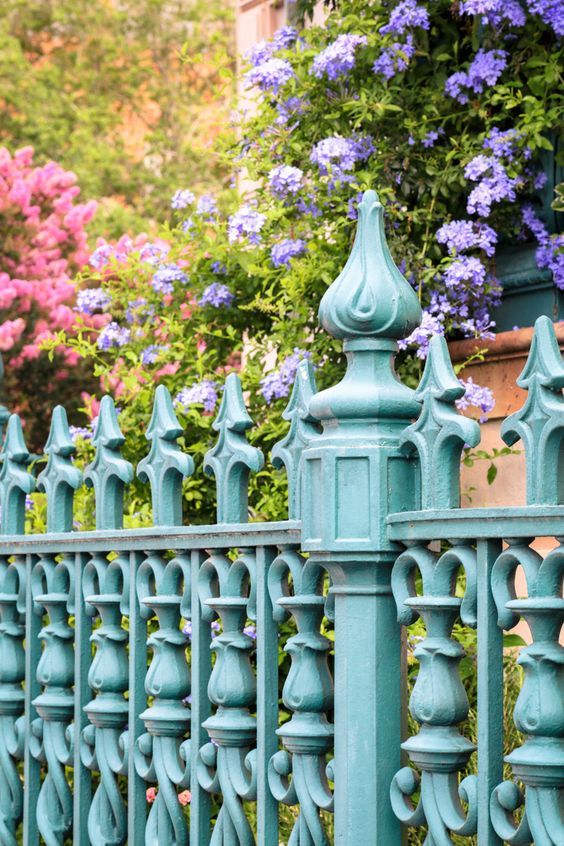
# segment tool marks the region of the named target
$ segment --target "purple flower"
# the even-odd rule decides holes
[[[271,170],[268,177],[268,181],[271,193],[280,199],[284,198],[289,194],[297,194],[301,188],[304,174],[302,170],[296,167],[287,165],[279,165]]]
[[[410,60],[415,53],[415,46],[413,42],[413,37],[409,34],[406,38],[405,42],[395,42],[390,47],[383,49],[380,55],[375,61],[372,68],[374,72],[382,75],[389,80],[399,71],[404,71],[408,66]]]
[[[525,205],[522,210],[523,223],[530,229],[538,244],[536,259],[538,267],[548,269],[552,272],[555,285],[561,290],[564,290],[564,235],[558,235],[551,237],[548,231],[542,222],[536,215],[531,205]]]
[[[222,262],[217,260],[211,263],[211,269],[215,274],[226,275],[227,271],[226,265]]]
[[[255,85],[264,91],[272,91],[275,95],[290,79],[295,78],[295,74],[290,63],[286,59],[271,58],[261,64],[254,67],[247,73],[246,78],[251,85]]]
[[[223,306],[230,307],[235,299],[234,295],[230,290],[227,285],[215,282],[214,282],[205,289],[199,301],[199,306],[210,305],[216,308],[219,308]]]
[[[449,250],[458,253],[477,247],[484,250],[489,257],[494,254],[497,241],[497,233],[489,225],[463,220],[456,220],[445,224],[437,230],[436,237],[439,243],[446,244]]]
[[[480,179],[477,185],[471,192],[467,201],[467,211],[471,214],[477,213],[482,216],[486,217],[490,214],[492,204],[506,199],[514,202],[516,194],[517,179],[509,177],[502,163],[494,156],[478,155],[467,164],[464,171],[465,177],[473,181]]]
[[[154,290],[159,293],[166,294],[172,293],[174,289],[174,282],[179,282],[184,285],[188,280],[188,275],[176,264],[173,263],[164,265],[157,270],[152,279],[151,284]]]
[[[110,244],[103,244],[96,248],[89,258],[89,263],[92,268],[96,270],[99,270],[109,262],[114,253],[113,248]]]
[[[348,33],[339,35],[336,40],[315,57],[313,65],[313,73],[318,79],[325,75],[331,80],[335,80],[342,76],[346,76],[355,66],[355,54],[357,47],[367,45],[367,37]]]
[[[432,148],[439,137],[439,131],[430,130],[423,138],[421,142],[424,148]]]
[[[101,288],[89,288],[78,291],[76,303],[74,310],[84,314],[91,315],[96,311],[103,311],[111,304],[112,300],[111,296]]]
[[[482,24],[488,24],[498,27],[503,21],[507,21],[510,25],[517,27],[523,26],[526,21],[526,17],[520,4],[514,0],[462,0],[460,7],[460,14],[475,15],[480,16]]]
[[[140,322],[147,316],[152,315],[153,311],[152,307],[146,308],[147,302],[145,298],[139,298],[128,302],[125,315],[127,323],[131,324],[135,322]]]
[[[491,86],[495,84],[507,65],[507,52],[502,50],[493,50],[487,51],[480,49],[471,64],[467,72],[456,72],[447,79],[445,85],[445,92],[463,104],[468,103],[469,99],[468,92],[462,89],[471,89],[476,93],[482,93],[485,85]]]
[[[488,418],[487,416],[493,409],[495,405],[495,401],[491,388],[481,386],[473,382],[473,380],[470,376],[467,380],[459,379],[460,384],[465,388],[465,394],[454,402],[459,410],[465,410],[470,406],[479,407],[483,413],[480,419],[480,423],[486,422]]]
[[[281,102],[276,102],[276,109],[278,116],[275,120],[276,125],[285,125],[291,119],[302,114],[307,104],[307,102],[296,96],[292,96]]]
[[[419,27],[428,30],[429,28],[429,16],[426,8],[418,5],[414,0],[402,0],[393,7],[388,24],[380,28],[380,34],[402,34],[409,28]]]
[[[218,208],[217,203],[214,197],[210,195],[202,195],[197,202],[197,213],[209,220],[214,218],[218,213]]]
[[[275,32],[273,38],[273,46],[275,50],[279,50],[288,49],[294,45],[298,37],[298,32],[293,26],[284,26]]]
[[[112,321],[103,328],[98,337],[97,342],[98,347],[103,350],[107,350],[113,347],[122,347],[130,341],[131,333],[129,329],[125,327],[120,327],[117,322]]]
[[[461,256],[450,264],[444,273],[444,280],[447,288],[455,288],[465,283],[470,283],[475,288],[479,288],[483,287],[486,277],[486,269],[479,259],[475,257]]]
[[[250,244],[255,245],[259,244],[261,240],[260,232],[266,221],[266,216],[247,205],[243,205],[237,212],[230,216],[228,223],[228,235],[230,244],[243,241],[247,239]]]
[[[268,61],[272,56],[274,47],[273,43],[263,39],[255,44],[250,50],[245,53],[245,57],[254,68]]]
[[[163,346],[154,345],[150,345],[141,352],[141,360],[144,365],[152,364],[156,362],[158,358],[160,352],[167,348]]]
[[[488,134],[485,139],[483,145],[485,149],[489,149],[495,156],[507,158],[511,162],[515,157],[515,143],[521,135],[517,130],[513,129],[504,130],[494,127]]]
[[[272,262],[275,267],[289,267],[291,259],[304,253],[307,248],[306,242],[301,239],[285,239],[280,242],[272,246],[271,255]]]
[[[257,637],[256,626],[252,623],[244,627],[243,632],[244,634],[254,640],[256,640]]]
[[[423,359],[427,357],[430,338],[436,335],[444,335],[444,326],[439,316],[430,314],[427,310],[423,310],[421,323],[409,336],[398,342],[398,347],[403,350],[412,345],[417,347],[416,354],[418,358]]]
[[[535,176],[533,182],[533,186],[535,190],[540,190],[546,185],[548,178],[545,172],[539,171]]]
[[[218,386],[216,382],[211,380],[206,379],[200,382],[191,384],[192,386],[184,388],[176,394],[174,401],[176,405],[185,411],[190,405],[197,404],[203,404],[205,412],[211,414],[215,409],[218,398]]]
[[[320,141],[314,146],[310,155],[310,160],[318,166],[321,173],[325,175],[330,172],[338,178],[342,178],[342,174],[353,170],[357,162],[368,159],[374,150],[373,140],[366,136],[353,136],[349,138],[345,138],[335,135]]]
[[[90,428],[74,426],[70,425],[69,428],[69,432],[73,443],[76,443],[78,439],[91,440],[93,436],[93,430]]]
[[[267,403],[270,404],[273,399],[286,397],[289,393],[294,381],[299,363],[303,358],[311,358],[311,353],[295,347],[293,353],[284,360],[280,366],[279,370],[268,373],[261,381],[261,391]]]
[[[162,244],[147,242],[149,243],[144,244],[139,253],[140,260],[154,266],[156,265],[167,256],[170,250],[170,244]]]
[[[527,0],[528,9],[531,14],[537,14],[547,26],[550,26],[558,37],[564,36],[564,6],[561,0]]]
[[[171,200],[171,208],[175,210],[183,209],[192,204],[195,198],[194,194],[188,189],[178,189],[174,194]]]

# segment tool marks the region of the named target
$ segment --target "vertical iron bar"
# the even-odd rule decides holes
[[[192,628],[191,651],[191,688],[192,692],[191,711],[191,791],[190,814],[190,846],[202,846],[210,841],[211,815],[211,798],[209,793],[200,787],[197,776],[199,750],[209,740],[208,735],[202,724],[211,714],[211,705],[208,698],[207,688],[211,672],[210,639],[210,626],[202,619],[198,589],[198,575],[201,566],[206,557],[202,551],[194,550],[191,556],[191,618]]]
[[[33,756],[31,752],[31,728],[33,720],[37,718],[37,712],[31,702],[40,694],[40,686],[36,677],[36,670],[41,654],[41,647],[38,637],[42,622],[41,617],[35,613],[31,584],[32,573],[36,558],[33,554],[27,554],[26,559],[26,631],[25,654],[25,731],[24,772],[24,817],[23,840],[24,846],[36,846],[39,842],[39,837],[36,814],[36,807],[40,789],[40,764]]]
[[[74,680],[74,775],[73,816],[73,843],[77,846],[89,846],[88,825],[88,815],[92,798],[91,781],[91,771],[82,764],[80,751],[82,730],[89,722],[83,707],[93,698],[88,683],[88,674],[92,658],[92,649],[90,638],[92,631],[92,620],[85,612],[82,588],[82,574],[89,557],[86,553],[80,552],[75,555],[75,661]]]
[[[489,805],[492,791],[503,780],[503,633],[497,623],[497,612],[491,586],[491,574],[494,563],[502,549],[501,540],[477,540],[477,658],[478,698],[478,828],[477,839],[480,846],[501,846],[502,841],[495,832],[490,821]]]
[[[146,807],[146,784],[136,771],[134,753],[136,740],[144,731],[144,725],[139,715],[143,712],[146,706],[145,681],[147,664],[146,624],[139,612],[136,584],[137,570],[144,557],[142,552],[130,552],[129,601],[129,712],[128,721],[128,842],[134,846],[145,843]]]
[[[278,846],[278,807],[268,785],[268,764],[278,747],[276,732],[278,725],[278,627],[273,617],[272,606],[267,584],[268,571],[272,562],[276,556],[276,550],[270,547],[258,547],[256,555],[257,579],[257,644],[256,648],[257,674],[257,846]]]

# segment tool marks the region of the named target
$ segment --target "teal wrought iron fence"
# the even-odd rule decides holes
[[[123,498],[135,470],[120,454],[124,441],[111,398],[103,398],[95,439],[96,457],[81,479],[63,408],[55,408],[38,488],[47,494],[47,534],[24,534],[25,497],[35,487],[19,418],[12,414],[7,427],[0,478],[0,843],[179,846],[277,846],[279,805],[294,809],[290,846],[323,846],[332,840],[340,846],[401,846],[402,826],[426,828],[426,846],[467,843],[560,846],[564,843],[564,650],[558,641],[564,619],[564,474],[564,368],[549,320],[540,318],[521,384],[529,393],[525,407],[506,421],[502,433],[509,444],[521,439],[526,453],[528,507],[499,509],[460,509],[459,470],[463,446],[479,442],[479,424],[457,414],[455,403],[462,393],[442,338],[433,339],[421,383],[415,393],[399,382],[392,368],[397,343],[419,323],[417,297],[394,265],[385,242],[381,205],[370,191],[361,204],[357,236],[350,260],[321,302],[320,319],[325,330],[343,342],[348,366],[342,382],[317,394],[311,365],[302,362],[286,414],[290,429],[271,459],[287,470],[290,518],[276,523],[246,523],[248,475],[262,467],[263,456],[245,437],[251,427],[237,375],[229,375],[215,426],[218,437],[203,466],[217,481],[217,524],[182,526],[182,478],[194,472],[193,460],[177,446],[180,429],[167,391],[159,386],[147,435],[151,449],[136,469],[152,493],[153,528],[122,529]],[[523,617],[530,625],[533,641],[518,654],[525,675],[514,715],[523,742],[506,759],[515,780],[503,781],[503,633]],[[452,635],[455,622],[477,628],[477,744],[467,737],[468,700],[458,672],[464,649]],[[413,652],[420,669],[408,705],[420,731],[405,738],[407,693],[402,628],[423,619],[426,633]],[[83,482],[95,489],[96,531],[73,531],[73,494]],[[290,619],[294,632],[284,645],[291,662],[279,700],[279,627]],[[536,536],[557,538],[554,551],[542,559],[530,544]],[[525,572],[528,596],[516,598],[513,579],[519,565]],[[326,632],[334,620],[334,655]],[[188,807],[177,799],[190,790]]]

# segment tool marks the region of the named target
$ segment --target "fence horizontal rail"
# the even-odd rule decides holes
[[[283,544],[299,544],[301,539],[300,521],[293,521],[172,527],[153,527],[130,529],[99,530],[61,533],[19,535],[0,535],[0,555],[12,555],[17,545],[17,552],[22,554],[47,552],[57,554],[67,551],[117,551],[124,548],[129,551],[215,549],[251,546],[279,546]]]
[[[564,537],[564,506],[525,506],[521,507],[463,509],[453,510],[432,510],[391,514],[387,519],[388,527],[388,536],[391,541],[409,542],[418,541],[464,539],[468,540],[507,538]]]

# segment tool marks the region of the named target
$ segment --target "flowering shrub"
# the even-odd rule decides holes
[[[86,228],[96,209],[95,202],[78,203],[79,188],[74,175],[53,162],[35,168],[33,164],[33,148],[26,147],[11,155],[6,148],[0,148],[0,230],[3,236],[0,251],[0,352],[4,360],[8,407],[22,412],[28,426],[27,434],[31,445],[39,447],[46,432],[45,424],[46,410],[65,393],[76,397],[77,384],[88,377],[85,367],[76,368],[79,358],[76,352],[58,345],[56,358],[51,365],[39,345],[57,330],[71,331],[77,317],[73,308],[75,289],[72,277],[88,259]],[[101,291],[82,291],[80,307],[85,313],[92,313],[92,305],[101,306]]]
[[[359,195],[365,188],[376,187],[387,209],[387,235],[397,263],[418,292],[423,306],[422,325],[401,343],[403,378],[415,384],[432,334],[491,339],[502,288],[496,276],[496,255],[503,246],[536,238],[538,263],[553,272],[555,284],[562,287],[562,239],[550,233],[536,194],[544,182],[539,157],[549,148],[560,117],[560,18],[558,5],[521,0],[466,0],[457,6],[443,0],[433,2],[344,0],[328,16],[324,26],[300,31],[287,27],[249,52],[245,80],[256,91],[257,105],[253,115],[236,115],[222,142],[224,159],[253,186],[242,199],[231,188],[214,198],[181,184],[172,199],[172,222],[159,242],[122,246],[100,245],[91,260],[92,282],[100,287],[100,310],[110,307],[111,321],[98,335],[85,328],[69,346],[92,359],[103,386],[120,397],[122,426],[129,431],[132,455],[147,449],[142,438],[155,381],[168,384],[186,429],[186,441],[198,459],[209,445],[211,423],[226,372],[239,369],[259,428],[251,435],[267,450],[282,432],[281,415],[300,356],[311,356],[320,386],[334,382],[340,369],[334,342],[317,329],[317,305],[327,285],[338,275],[350,250]],[[284,480],[276,474],[268,478],[268,500],[260,492],[266,470],[256,478],[251,508],[270,516],[281,516]],[[492,409],[492,393],[468,380],[461,408],[472,406],[480,417]],[[199,473],[185,487],[193,519],[211,518],[203,505],[203,479]]]

